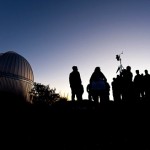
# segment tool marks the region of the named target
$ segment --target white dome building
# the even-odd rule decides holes
[[[12,51],[8,51],[8,52],[0,54],[0,93],[3,93],[13,95],[16,97],[18,97],[25,100],[30,101],[30,96],[29,92],[31,89],[33,85],[34,79],[34,77],[32,69],[28,61],[22,56]],[[3,96],[5,96],[4,94]]]

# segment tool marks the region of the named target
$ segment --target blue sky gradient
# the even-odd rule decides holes
[[[25,57],[31,65],[33,69],[35,82],[41,83],[47,85],[49,84],[51,88],[55,87],[57,92],[63,95],[70,97],[69,74],[72,70],[73,65],[79,66],[78,67],[85,91],[82,98],[88,99],[86,88],[90,77],[96,66],[99,66],[107,78],[110,85],[113,77],[116,77],[116,71],[120,63],[116,59],[116,55],[121,53],[123,51],[121,56],[123,67],[130,65],[134,76],[135,74],[135,70],[139,69],[141,74],[146,69],[150,70],[150,4],[150,0],[0,0],[0,52],[14,51]],[[112,94],[110,90],[110,99],[112,99]]]

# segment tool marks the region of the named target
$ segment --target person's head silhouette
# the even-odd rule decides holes
[[[127,71],[131,71],[131,66],[127,66],[126,69]]]
[[[73,71],[77,71],[78,70],[77,66],[74,66],[72,67]]]
[[[100,67],[96,67],[94,72],[100,72],[100,70],[101,72]]]
[[[148,70],[146,68],[144,71],[146,75],[148,74]]]
[[[135,71],[138,76],[139,74],[139,70],[137,70]]]

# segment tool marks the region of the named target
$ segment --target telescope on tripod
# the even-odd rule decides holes
[[[124,69],[122,65],[121,58],[121,54],[123,54],[123,52],[118,55],[116,55],[117,62],[118,60],[120,63],[120,65],[119,65],[117,70],[116,73],[119,71],[121,75],[122,70]]]

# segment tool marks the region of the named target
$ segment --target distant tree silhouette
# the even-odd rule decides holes
[[[32,103],[48,104],[49,105],[54,103],[55,102],[64,99],[62,100],[67,100],[67,98],[63,97],[61,97],[57,92],[56,94],[56,89],[54,88],[55,89],[50,89],[49,85],[42,85],[44,84],[34,82],[34,85],[30,92],[31,99]]]

